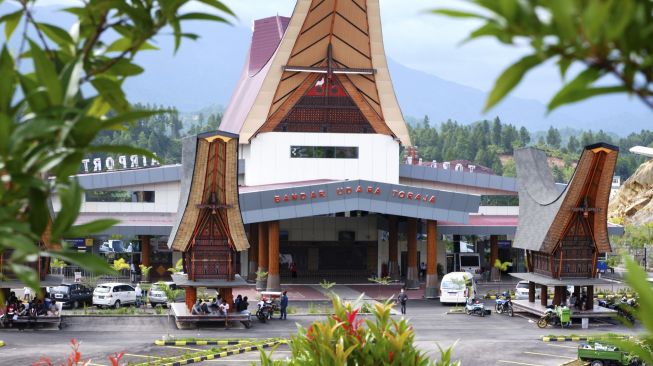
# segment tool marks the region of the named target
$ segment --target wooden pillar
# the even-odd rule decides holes
[[[501,273],[498,268],[495,267],[495,263],[498,258],[498,235],[490,235],[490,254],[489,263],[491,274],[491,279],[494,281],[501,281]]]
[[[405,286],[408,288],[419,288],[419,284],[417,262],[417,218],[408,218],[407,223],[407,269]]]
[[[229,304],[229,312],[233,312],[235,311],[233,294],[232,292],[232,288],[221,288],[217,290],[222,299],[226,300],[227,304]]]
[[[191,312],[192,308],[192,307],[195,303],[197,299],[197,289],[194,287],[186,287],[185,290],[185,303],[189,312]]]
[[[256,272],[258,269],[258,235],[259,231],[257,223],[252,223],[249,227],[249,236],[248,240],[250,245],[248,252],[248,280],[252,281],[256,280]]]
[[[427,220],[427,271],[426,275],[425,298],[436,298],[438,294],[437,257],[437,241],[438,237],[437,230],[437,220]]]
[[[535,302],[536,292],[536,286],[534,282],[530,281],[529,280],[528,287],[529,285],[528,300],[529,302],[533,303]]]
[[[543,285],[541,285],[541,296],[540,298],[542,307],[543,306],[547,306],[548,304],[548,291],[547,286]]]
[[[587,310],[593,310],[594,304],[594,286],[587,286],[587,300],[585,304],[584,305],[584,309]]]
[[[388,218],[389,233],[388,254],[388,272],[390,277],[394,280],[399,280],[400,278],[399,268],[398,261],[398,223],[397,216],[391,214]]]
[[[141,264],[145,266],[150,266],[151,261],[150,260],[150,255],[151,249],[150,247],[151,239],[149,235],[142,235],[144,236],[140,236],[141,248]],[[148,279],[143,279],[146,280],[150,280]]]
[[[268,222],[268,243],[269,247],[268,254],[268,264],[269,272],[267,280],[267,291],[280,291],[279,258],[279,220],[274,221]]]
[[[258,223],[258,272],[268,272],[268,225],[266,222]],[[257,290],[265,290],[267,282],[267,278],[263,279],[257,279],[257,283],[256,286]]]
[[[553,305],[558,305],[558,306],[562,304],[563,295],[563,291],[565,291],[567,287],[563,286],[555,286],[554,289]]]

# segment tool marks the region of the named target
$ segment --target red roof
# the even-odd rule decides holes
[[[252,76],[259,72],[270,59],[276,50],[284,34],[290,20],[288,17],[274,16],[254,21],[254,29],[249,54],[249,76]]]
[[[485,227],[500,226],[518,226],[518,216],[512,215],[473,215],[469,214],[469,221],[467,224],[463,224],[456,222],[442,221],[438,221],[438,226],[454,226],[458,227],[463,226],[481,226]]]

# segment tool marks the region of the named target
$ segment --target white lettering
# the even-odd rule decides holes
[[[93,161],[93,166],[94,164],[93,171],[94,172],[99,172],[102,170],[101,165],[101,159],[99,158],[94,158]]]
[[[149,165],[153,166],[157,166],[161,164],[160,163],[157,159],[151,159],[151,164]],[[155,156],[157,155],[155,154],[154,154]]]
[[[87,173],[88,173],[88,164],[90,161],[90,159],[84,159],[83,158],[82,163],[84,166],[84,172]]]
[[[458,162],[455,166],[455,171],[463,171],[463,165],[459,163]]]
[[[118,159],[119,164],[121,165],[123,169],[126,169],[127,167],[127,163],[126,156],[119,156]]]
[[[443,169],[449,169],[450,165],[450,162],[444,162],[442,163]]]
[[[473,171],[477,168],[476,167],[475,165],[468,165],[468,168],[470,172],[475,172]]]
[[[111,157],[107,157],[105,161],[105,166],[107,170],[113,170],[115,165],[114,159]]]
[[[143,167],[147,167],[147,158],[146,156],[142,156],[142,163]]]
[[[136,155],[131,155],[130,157],[130,161],[131,163],[130,168],[138,168],[138,156]]]

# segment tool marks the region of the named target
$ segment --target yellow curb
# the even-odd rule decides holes
[[[4,341],[0,341],[0,347],[2,347],[6,344],[5,343]]]

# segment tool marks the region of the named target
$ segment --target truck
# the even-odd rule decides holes
[[[618,347],[607,342],[601,341],[603,342],[590,342],[579,345],[578,350],[578,358],[583,361],[589,363],[590,366],[610,366],[614,365],[635,366],[639,366],[643,364],[640,360],[621,350]]]

